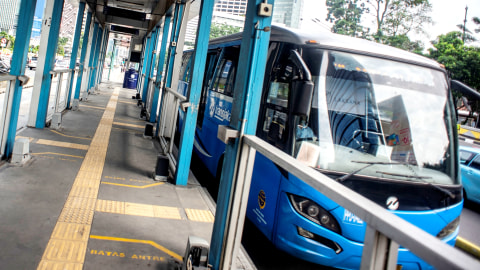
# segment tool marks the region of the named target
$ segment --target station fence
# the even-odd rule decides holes
[[[0,75],[0,136],[0,156],[3,157],[5,153],[5,149],[8,132],[10,121],[12,105],[14,90],[17,77],[12,75],[8,75]]]
[[[50,86],[50,93],[48,105],[47,116],[46,121],[51,120],[54,113],[60,112],[60,113],[67,109],[68,96],[70,81],[73,80],[73,86],[75,86],[78,75],[78,70],[76,69],[72,71],[71,69],[60,69],[51,71],[52,78]],[[72,89],[71,99],[73,99],[73,91]]]

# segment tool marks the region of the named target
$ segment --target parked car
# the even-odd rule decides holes
[[[27,65],[30,70],[31,70],[37,67],[37,62],[38,58],[37,56],[33,56],[29,59],[28,60]]]
[[[4,58],[0,58],[0,73],[4,74],[8,74],[10,71],[10,61],[8,59]]]
[[[469,200],[480,204],[480,148],[469,147],[465,146],[460,146],[459,153],[460,158],[460,162],[461,176],[464,188],[464,195],[465,201]]]

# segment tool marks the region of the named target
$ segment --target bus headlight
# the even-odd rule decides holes
[[[339,225],[335,218],[327,211],[320,206],[314,202],[306,198],[292,194],[288,194],[291,203],[296,211],[303,216],[308,219],[322,226],[339,234],[341,234],[341,230]]]
[[[449,235],[455,232],[455,231],[458,227],[460,222],[460,216],[459,216],[442,229],[437,235],[436,237],[440,239],[444,238]]]

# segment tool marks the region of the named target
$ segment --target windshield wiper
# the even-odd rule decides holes
[[[433,177],[424,176],[408,175],[404,174],[390,173],[391,172],[376,171],[376,173],[384,174],[392,176],[396,176],[410,178],[423,180],[424,179],[430,179]]]
[[[376,173],[384,174],[392,176],[404,177],[409,178],[422,180],[422,182],[423,182],[446,194],[450,197],[450,198],[455,199],[455,195],[451,192],[449,190],[445,189],[433,184],[433,183],[423,180],[425,179],[430,179],[433,177],[422,176],[418,176],[401,174],[386,172],[380,171],[376,171]]]
[[[367,164],[367,165],[348,174],[342,176],[335,179],[336,181],[341,182],[347,179],[361,171],[371,166],[376,165],[404,165],[408,167],[409,165],[408,163],[402,162],[385,162],[365,161],[350,161],[354,163],[358,163]],[[432,177],[423,176],[409,175],[392,173],[379,171],[376,171],[376,173],[387,174],[385,175],[404,177],[414,179],[418,179],[427,184],[449,196],[450,198],[455,199],[455,195],[453,193],[446,189],[440,187],[431,183],[432,182],[425,181],[425,179],[431,179]]]
[[[335,179],[336,181],[341,182],[347,179],[361,171],[371,166],[376,165],[405,165],[404,163],[392,162],[379,162],[361,161],[352,161],[350,162],[357,163],[367,164],[367,165],[348,174],[342,176]]]

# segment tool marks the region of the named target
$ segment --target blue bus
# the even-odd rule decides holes
[[[401,50],[372,42],[326,32],[308,32],[273,26],[271,34],[256,135],[286,153],[375,202],[447,243],[454,246],[459,229],[459,217],[463,206],[462,187],[459,176],[458,149],[454,103],[449,88],[449,80],[443,67],[430,59]],[[278,166],[257,152],[255,161],[247,212],[247,216],[276,247],[299,258],[322,265],[345,269],[356,269],[360,266],[366,223],[349,211]],[[217,138],[218,125],[229,125],[233,98],[235,77],[241,42],[241,33],[213,40],[209,45],[194,142],[194,150],[211,173],[219,178],[226,146]],[[399,247],[398,264],[403,269],[429,269],[429,265],[404,248]],[[190,79],[191,50],[183,54],[179,90],[184,95]],[[179,125],[183,122],[180,112]]]

